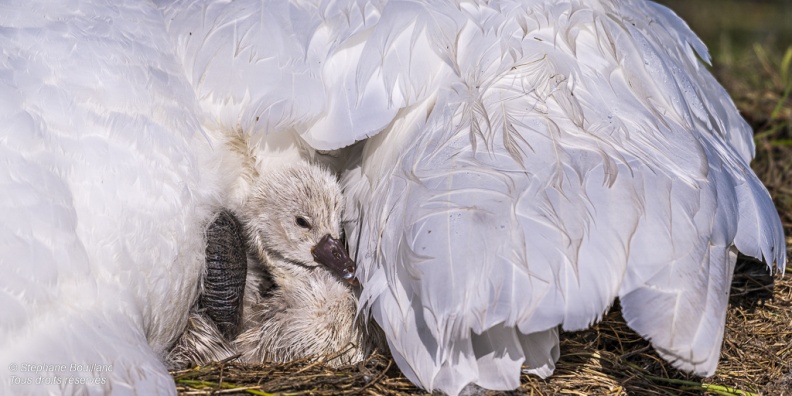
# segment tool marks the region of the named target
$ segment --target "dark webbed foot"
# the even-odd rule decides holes
[[[207,316],[214,321],[218,329],[227,340],[231,341],[238,335],[241,329],[243,300],[247,268],[246,250],[244,241],[242,228],[235,216],[227,211],[221,211],[207,229],[206,262],[207,269],[204,284],[203,292],[199,300],[199,307],[204,310]]]

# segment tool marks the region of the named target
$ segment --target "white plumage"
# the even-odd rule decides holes
[[[349,229],[364,289],[361,302],[383,328],[399,367],[418,385],[455,394],[470,381],[494,390],[517,387],[521,365],[542,376],[551,374],[558,351],[557,328],[582,329],[593,323],[619,296],[627,322],[678,368],[711,375],[717,363],[736,249],[783,268],[786,262],[783,232],[769,196],[748,166],[754,151],[751,132],[724,91],[696,58],[709,59],[702,42],[668,9],[644,0],[496,1],[205,1],[157,1],[161,15],[143,5],[62,4],[31,12],[27,3],[1,11],[2,33],[2,151],[8,170],[2,174],[4,223],[1,268],[15,280],[0,283],[0,297],[10,313],[2,320],[2,364],[42,356],[51,344],[59,359],[112,357],[139,364],[139,371],[113,380],[150,390],[164,385],[165,375],[151,350],[135,348],[147,341],[156,353],[186,316],[202,240],[196,236],[214,204],[237,205],[240,188],[226,161],[216,165],[208,148],[230,131],[242,131],[260,152],[258,168],[317,154],[310,149],[335,150],[372,136],[352,150],[345,175],[348,215],[360,223]],[[52,326],[64,328],[70,343],[57,343]],[[212,200],[214,191],[233,192]],[[210,132],[202,138],[198,121]]]
[[[436,87],[425,99],[409,104],[386,130],[365,144],[359,170],[348,175],[348,187],[357,199],[349,209],[360,208],[360,257],[365,304],[386,332],[392,351],[404,373],[422,386],[455,394],[469,381],[496,390],[517,387],[521,363],[542,377],[551,373],[558,352],[557,325],[568,331],[589,327],[619,296],[626,321],[676,367],[703,375],[713,374],[719,355],[730,282],[737,249],[783,267],[786,261],[782,229],[769,196],[748,166],[754,150],[750,131],[723,90],[697,60],[694,50],[707,59],[703,45],[672,12],[656,4],[640,1],[610,2],[572,2],[430,5],[417,13],[404,6],[394,11],[414,14],[418,22],[396,17],[402,24],[383,27],[385,38],[397,33],[426,40],[435,60],[424,74],[445,74]],[[410,81],[407,65],[394,72],[364,50],[360,70],[372,70],[385,81]],[[393,53],[422,41],[368,40],[372,53]],[[403,97],[403,87],[390,89]]]
[[[234,63],[242,80],[275,76],[278,86],[246,86],[252,109],[280,109],[266,118],[270,130],[296,130],[316,149],[336,149],[385,128],[363,145],[360,166],[346,173],[350,210],[361,223],[359,253],[364,303],[385,330],[395,357],[408,377],[425,387],[455,393],[469,381],[500,390],[516,387],[522,362],[541,375],[549,375],[557,354],[556,326],[581,330],[597,319],[618,295],[622,300],[626,319],[678,367],[704,375],[713,372],[717,360],[734,257],[732,246],[782,266],[786,262],[781,228],[769,197],[747,166],[753,151],[750,131],[723,90],[695,58],[707,56],[703,44],[666,8],[645,2],[428,2],[391,1],[386,3],[354,2],[313,5],[302,2],[247,2],[190,4],[210,28],[194,33],[188,16],[179,20],[178,42],[188,49],[232,46],[218,44],[226,39],[240,52]],[[225,60],[199,51],[185,57],[188,68],[200,65],[201,87],[207,87]],[[262,29],[278,30],[266,40],[257,40]]]
[[[372,30],[357,71],[371,70],[393,96],[405,97],[412,87],[428,94],[408,104],[387,128],[364,145],[360,167],[347,175],[353,211],[359,207],[361,280],[366,288],[361,299],[385,331],[401,370],[422,386],[455,394],[469,381],[494,390],[517,387],[521,363],[540,376],[549,375],[558,356],[557,325],[568,331],[589,327],[619,296],[628,325],[650,340],[661,355],[678,368],[704,375],[713,374],[718,359],[736,249],[782,267],[786,261],[783,232],[770,198],[748,165],[753,153],[751,131],[725,93],[695,57],[708,58],[703,45],[670,10],[650,2],[503,2],[484,4],[432,4],[414,11],[415,3],[389,3],[395,22]],[[414,47],[433,49],[421,59],[424,75],[438,75],[434,89],[410,77],[410,57],[396,70],[382,58]]]
[[[0,284],[0,394],[86,394],[175,394],[173,382],[159,358],[183,327],[203,265],[203,222],[218,207],[219,183],[206,163],[214,156],[199,124],[196,100],[167,39],[160,11],[145,2],[122,4],[100,1],[6,2],[0,7],[0,185],[0,271],[3,275]],[[67,384],[68,378],[86,377],[88,385]],[[45,368],[45,363],[66,369]]]

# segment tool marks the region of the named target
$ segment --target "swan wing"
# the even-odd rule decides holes
[[[384,9],[377,29],[417,34],[432,50],[425,62],[440,71],[423,98],[406,104],[382,133],[368,139],[359,153],[360,163],[345,175],[349,214],[361,223],[359,231],[349,230],[364,289],[361,300],[386,333],[395,360],[410,379],[424,387],[456,394],[470,381],[494,390],[518,387],[521,363],[539,375],[549,375],[558,356],[557,326],[573,331],[589,327],[619,296],[627,322],[676,367],[704,375],[712,374],[717,364],[736,249],[783,267],[786,261],[782,226],[768,194],[748,165],[754,151],[750,130],[727,95],[697,58],[709,59],[703,44],[671,10],[645,1],[623,2],[493,2],[488,4],[429,2],[423,7],[396,7],[413,2],[391,2]],[[393,96],[412,76],[403,68],[388,88]],[[432,26],[415,30],[415,18]],[[389,9],[413,16],[389,16]],[[361,64],[382,60],[363,56]],[[388,50],[399,41],[380,44]]]
[[[379,80],[365,81],[357,80],[355,70],[371,28],[378,19],[384,2],[376,1],[313,2],[276,0],[268,1],[241,0],[232,2],[211,0],[207,1],[159,1],[179,58],[208,118],[207,124],[226,130],[241,130],[264,139],[272,139],[269,134],[283,132],[298,134],[314,149],[331,150],[346,146],[382,130],[391,120],[402,103],[386,97],[384,85]],[[262,147],[270,153],[276,151],[277,147]]]

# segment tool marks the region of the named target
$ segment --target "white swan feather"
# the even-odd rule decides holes
[[[160,11],[145,2],[112,3],[100,1],[26,2],[5,3],[0,8],[0,163],[0,212],[4,220],[0,226],[0,303],[3,313],[0,322],[0,394],[175,394],[174,383],[159,359],[184,326],[204,260],[203,226],[218,199],[218,182],[204,163],[214,155],[199,123],[197,102],[166,35]],[[71,379],[87,378],[87,385],[62,382]],[[45,364],[67,367],[61,371],[46,368]]]
[[[652,342],[661,355],[682,370],[710,376],[717,365],[736,250],[761,258],[783,270],[786,260],[783,232],[770,197],[748,165],[754,151],[751,132],[724,91],[697,60],[693,48],[708,59],[702,44],[670,10],[648,2],[503,2],[484,4],[431,3],[416,13],[406,6],[393,12],[406,12],[413,16],[385,19],[384,12],[398,8],[385,8],[381,21],[421,21],[373,28],[391,32],[412,32],[413,42],[368,42],[374,53],[399,52],[393,47],[428,40],[435,60],[425,74],[445,75],[426,98],[408,104],[381,134],[365,142],[360,170],[348,174],[348,190],[358,194],[348,209],[360,209],[360,263],[365,292],[362,298],[386,333],[393,353],[406,375],[422,386],[455,394],[469,381],[494,390],[517,387],[521,364],[542,376],[549,375],[558,356],[556,327],[572,331],[589,327],[619,296],[628,325]],[[364,53],[357,72],[376,68],[383,81],[413,81],[404,66],[389,77],[390,65]],[[401,86],[386,85],[393,96],[401,96]],[[453,20],[455,31],[437,35]]]

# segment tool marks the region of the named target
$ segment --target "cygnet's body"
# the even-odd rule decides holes
[[[328,171],[313,165],[301,164],[276,169],[258,180],[238,214],[242,224],[247,252],[247,276],[244,293],[240,334],[235,336],[219,329],[206,313],[218,310],[210,307],[192,314],[188,328],[170,355],[171,363],[202,363],[239,354],[245,362],[286,361],[309,357],[334,356],[328,363],[335,366],[363,360],[379,342],[379,331],[366,328],[365,321],[356,316],[357,307],[353,289],[354,264],[340,244],[342,195],[335,177]],[[218,286],[205,283],[205,295]]]
[[[326,170],[313,166],[296,166],[280,170],[262,179],[254,189],[241,214],[249,245],[248,276],[245,292],[243,328],[235,342],[237,350],[242,353],[242,360],[251,362],[272,361],[287,361],[310,356],[341,355],[330,364],[338,365],[361,360],[370,350],[366,341],[367,334],[361,321],[356,320],[356,302],[350,282],[342,278],[343,268],[330,268],[315,261],[314,251],[326,235],[336,241],[340,239],[341,227],[342,195],[336,179]]]

